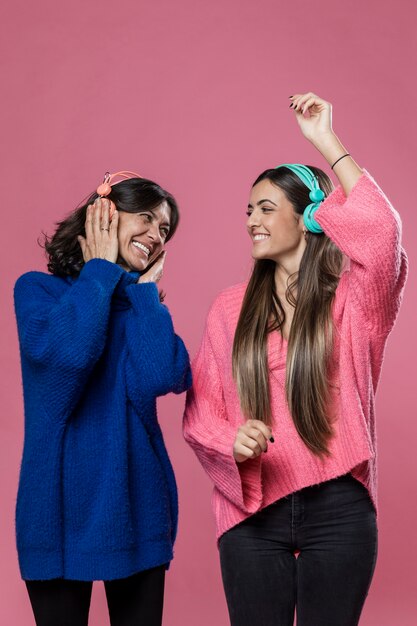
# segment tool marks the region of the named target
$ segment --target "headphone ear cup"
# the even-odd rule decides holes
[[[109,183],[107,182],[105,182],[98,186],[97,191],[98,195],[103,196],[101,197],[109,195],[111,191],[111,187]]]
[[[310,200],[314,203],[316,203],[321,202],[324,198],[324,192],[319,188],[314,188],[314,189],[310,191],[309,196]]]
[[[304,211],[303,215],[304,221],[305,227],[306,225],[307,230],[313,233],[318,234],[323,232],[323,230],[316,220],[314,218],[314,214],[318,208],[320,204],[311,203],[313,204],[308,205]]]

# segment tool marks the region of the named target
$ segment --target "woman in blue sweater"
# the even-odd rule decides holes
[[[15,287],[15,305],[20,346],[25,408],[25,438],[16,513],[17,543],[21,573],[26,582],[37,626],[87,625],[92,580],[104,580],[112,626],[157,625],[161,623],[165,572],[173,556],[178,510],[175,479],[157,419],[155,398],[170,392],[181,393],[191,385],[188,354],[181,339],[174,332],[171,317],[158,292],[157,283],[162,274],[166,243],[174,235],[178,222],[178,208],[173,196],[154,183],[129,172],[109,176],[86,203],[61,222],[52,238],[46,240],[50,274],[30,271],[19,278]],[[114,183],[115,175],[123,180]]]

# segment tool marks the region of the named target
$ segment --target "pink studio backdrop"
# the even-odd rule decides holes
[[[331,172],[319,154],[303,139],[289,106],[288,95],[311,90],[334,103],[334,129],[359,163],[372,173],[403,217],[404,243],[410,258],[411,272],[400,318],[389,340],[377,402],[380,489],[379,554],[377,569],[361,623],[365,626],[411,626],[417,623],[416,590],[416,402],[415,395],[416,243],[415,182],[416,144],[415,23],[417,10],[412,0],[280,3],[275,0],[224,0],[210,3],[197,0],[142,0],[52,2],[16,0],[3,8],[1,28],[3,163],[1,167],[2,223],[1,423],[0,624],[33,624],[25,587],[20,580],[15,549],[13,519],[23,432],[22,394],[16,332],[12,306],[12,287],[18,275],[30,269],[45,269],[45,260],[36,240],[42,229],[48,231],[100,182],[105,170],[134,169],[162,184],[175,194],[182,210],[181,228],[169,248],[163,285],[176,327],[194,356],[211,300],[222,288],[245,279],[250,268],[250,246],[245,230],[245,208],[251,183],[264,168],[288,161],[316,164]],[[210,506],[211,485],[182,438],[180,427],[184,396],[160,401],[160,419],[178,479],[180,499],[180,527],[175,559],[167,577],[165,616],[166,626],[228,624]],[[94,587],[90,623],[95,626],[108,624],[103,585]]]

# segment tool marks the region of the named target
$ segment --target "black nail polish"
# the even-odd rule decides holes
[[[271,443],[275,443],[273,442],[275,441],[273,437],[271,436],[269,440],[270,440]]]
[[[293,103],[292,102],[289,106],[290,108],[293,107]]]

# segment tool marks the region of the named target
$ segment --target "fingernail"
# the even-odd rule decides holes
[[[293,107],[293,103],[292,102],[289,106],[290,108]]]
[[[273,437],[271,436],[269,440],[270,440],[271,443],[275,443],[273,442],[275,441]]]
[[[289,96],[289,98],[292,98],[294,96]]]

